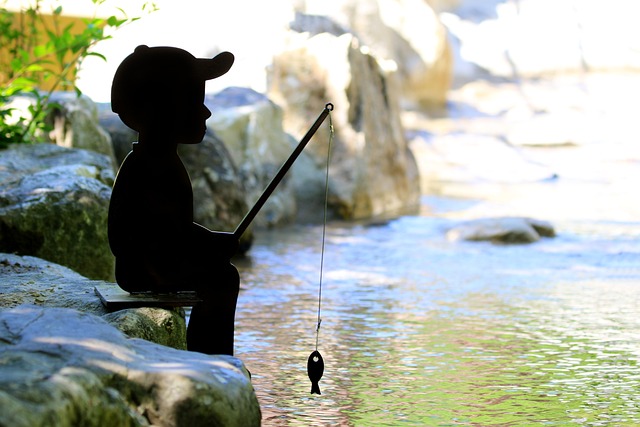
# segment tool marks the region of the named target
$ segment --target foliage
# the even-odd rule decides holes
[[[113,15],[106,18],[95,17],[99,8],[107,0],[89,0],[94,4],[94,17],[66,23],[62,13],[62,6],[54,1],[51,10],[44,11],[42,6],[43,0],[34,0],[19,11],[11,11],[6,8],[6,1],[0,0],[0,47],[2,54],[0,58],[0,149],[12,142],[25,143],[36,142],[47,129],[45,118],[57,106],[49,100],[55,90],[73,90],[80,96],[80,90],[75,84],[75,78],[85,58],[94,56],[107,60],[104,56],[92,49],[98,42],[112,38],[108,30],[114,30],[141,18],[129,17],[121,8],[117,9],[122,16]],[[28,97],[31,101],[27,111],[12,107],[11,100],[18,96]],[[142,12],[151,12],[157,10],[153,3],[145,3],[142,8]]]

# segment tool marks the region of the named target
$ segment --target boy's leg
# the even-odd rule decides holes
[[[187,332],[187,350],[211,354],[224,354],[233,355],[234,343],[235,312],[239,290],[239,275],[234,266],[230,265],[225,270],[224,276],[216,277],[215,285],[198,291],[199,296],[204,300],[193,308],[190,317]]]

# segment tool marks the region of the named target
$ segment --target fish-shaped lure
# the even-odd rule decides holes
[[[320,353],[316,350],[310,354],[308,359],[307,366],[307,370],[308,376],[312,384],[311,389],[311,394],[321,394],[319,386],[319,382],[322,377],[324,370],[324,362],[322,357]]]

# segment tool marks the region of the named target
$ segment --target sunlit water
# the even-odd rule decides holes
[[[317,225],[260,233],[248,259],[239,263],[242,285],[237,315],[236,354],[247,364],[262,409],[264,426],[407,426],[640,425],[640,224],[631,222],[567,221],[555,223],[559,236],[529,245],[501,246],[488,243],[449,243],[444,234],[454,221],[441,215],[408,216],[375,226],[332,225],[327,232],[319,350],[325,358],[325,372],[320,384],[323,395],[311,395],[305,361],[315,346],[321,231]]]

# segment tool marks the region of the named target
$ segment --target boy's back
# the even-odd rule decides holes
[[[133,150],[127,157],[120,168],[113,190],[109,212],[109,242],[116,259],[116,278],[121,287],[130,292],[154,290],[158,292],[184,289],[188,284],[181,282],[177,266],[184,263],[179,260],[187,256],[194,243],[190,231],[193,221],[193,198],[191,184],[187,172],[177,154],[171,155],[158,155],[152,152],[147,153],[135,143]]]

